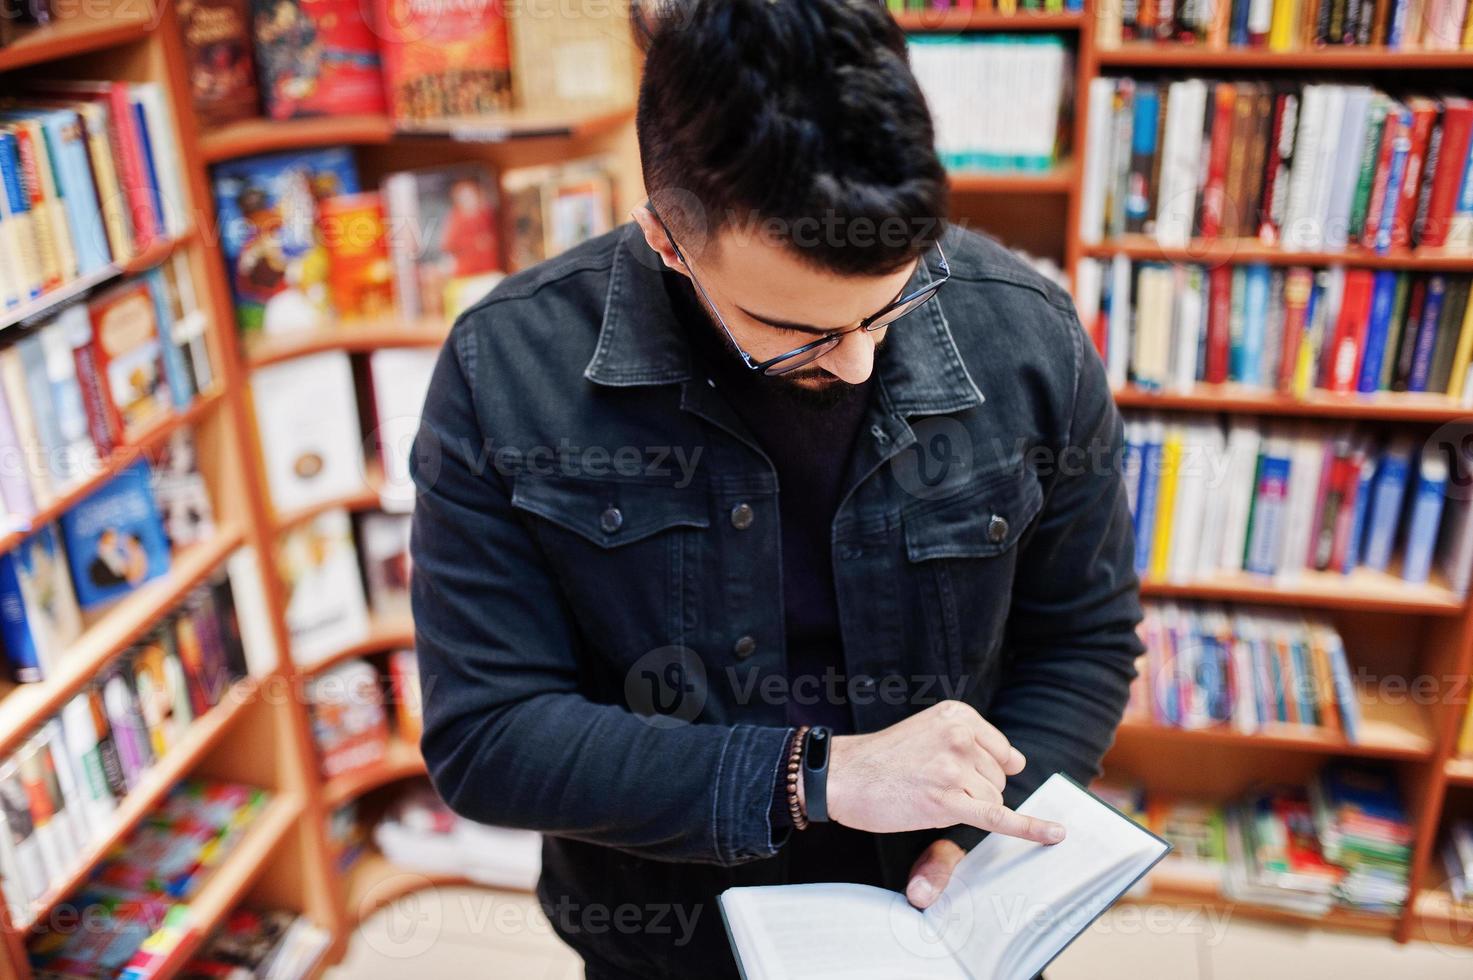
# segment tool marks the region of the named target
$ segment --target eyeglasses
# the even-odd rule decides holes
[[[873,332],[889,326],[927,303],[950,277],[950,269],[939,243],[936,248],[941,276],[926,283],[912,292],[897,298],[880,310],[852,327],[836,331],[778,356],[759,362],[745,351],[732,333],[718,309],[702,286],[666,224],[650,202],[645,207],[656,217],[677,257],[690,273],[692,282],[748,368],[773,376],[789,373],[812,363],[831,351],[849,334],[859,331]]]

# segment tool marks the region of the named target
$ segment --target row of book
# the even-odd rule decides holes
[[[374,512],[358,515],[355,544],[354,523],[345,510],[331,508],[284,532],[277,546],[278,567],[286,592],[285,618],[293,658],[299,667],[310,668],[341,648],[366,640],[371,628],[370,614],[382,620],[405,621],[409,612],[408,588],[410,569],[408,516]]]
[[[157,455],[153,469],[145,459],[132,464],[62,514],[56,524],[43,526],[0,555],[0,638],[11,677],[18,682],[40,681],[51,675],[83,630],[83,614],[98,610],[168,572],[173,548],[185,547],[213,534],[213,511],[209,496],[196,465],[192,434],[183,430]]]
[[[1445,248],[1473,254],[1473,102],[1457,96],[1393,96],[1365,85],[1211,80],[1198,77],[1168,81],[1101,76],[1090,82],[1080,232],[1086,244],[1127,233],[1151,234],[1166,247],[1183,247],[1192,239],[1255,238],[1291,250],[1343,251],[1355,246],[1379,254],[1410,247]]]
[[[79,854],[111,830],[113,809],[184,736],[189,725],[222,701],[236,680],[246,675],[246,663],[229,579],[222,573],[193,591],[162,623],[113,661],[38,730],[14,756],[0,764],[0,804],[8,833],[0,835],[0,878],[14,918],[29,919],[15,912],[40,899],[70,872]]]
[[[124,263],[160,239],[181,236],[188,228],[188,204],[180,195],[185,184],[177,143],[164,93],[159,83],[34,79],[0,99],[0,299],[0,309],[16,308],[77,280],[97,275],[117,263]]]
[[[449,320],[489,290],[504,272],[524,269],[613,227],[612,165],[607,158],[595,157],[556,164],[508,169],[498,177],[479,163],[440,166],[388,174],[378,190],[363,186],[353,154],[344,147],[243,158],[213,168],[213,185],[223,252],[230,274],[238,325],[244,332],[276,335],[319,327],[334,318],[347,321],[384,316],[396,310],[404,317]]]
[[[191,405],[199,393],[212,389],[215,381],[206,339],[205,319],[195,306],[186,268],[172,262],[58,310],[51,317],[17,334],[15,340],[0,349],[0,453],[8,462],[0,470],[0,502],[11,525],[21,527],[58,496],[97,475],[102,461],[119,449],[135,443],[168,416]]]
[[[1083,0],[998,0],[995,4],[990,0],[886,0],[887,9],[894,14],[957,11],[986,12],[990,10],[1003,14],[1078,11],[1083,10]]]
[[[233,911],[207,942],[203,950],[185,966],[182,975],[190,980],[302,980],[310,975],[331,942],[331,934],[305,917],[286,910],[243,907]]]
[[[118,977],[127,980],[143,980],[160,975],[194,928],[189,904],[262,813],[271,798],[265,790],[240,784],[193,779],[182,782],[147,820],[132,831],[69,902],[77,913],[85,912],[86,928],[75,928],[75,916],[39,927],[27,945],[32,969],[37,977],[66,978]]]
[[[1150,792],[1135,784],[1099,786],[1095,789],[1123,811],[1143,822],[1175,846],[1156,873],[1173,886],[1207,886],[1228,899],[1310,915],[1325,915],[1337,906],[1375,913],[1396,914],[1407,901],[1410,858],[1414,833],[1393,770],[1379,766],[1332,761],[1304,786],[1258,786],[1225,806]]]
[[[1139,660],[1125,719],[1185,729],[1225,728],[1243,734],[1312,730],[1358,742],[1362,723],[1361,709],[1341,636],[1329,619],[1276,609],[1167,602],[1146,604],[1138,633],[1147,650]]]
[[[1473,561],[1473,508],[1462,488],[1470,470],[1458,443],[1417,446],[1408,432],[1383,439],[1356,427],[1232,417],[1225,426],[1215,417],[1159,417],[1148,413],[1127,418],[1124,475],[1136,530],[1136,570],[1147,581],[1187,583],[1222,573],[1248,572],[1288,583],[1307,570],[1348,574],[1359,567],[1397,575],[1407,583],[1426,584],[1435,565],[1458,595],[1466,595]]]
[[[417,746],[423,728],[417,659],[413,650],[396,650],[387,656],[389,694],[386,698],[384,679],[372,663],[362,658],[348,660],[311,677],[304,691],[322,777],[330,779],[374,768],[387,756],[392,735],[386,701],[392,701],[394,717],[393,731],[401,741]]]
[[[1048,34],[922,34],[908,36],[911,67],[924,94],[932,116],[937,153],[949,171],[1036,171],[1051,168],[1060,157],[1064,125],[1069,115],[1066,99],[1072,88],[1067,82],[1072,58],[1063,36]]]
[[[202,119],[214,125],[263,113],[274,120],[325,115],[391,113],[396,120],[409,123],[503,112],[516,102],[534,110],[554,98],[592,103],[629,104],[634,80],[627,38],[609,27],[610,9],[563,7],[556,12],[528,9],[508,19],[508,5],[488,0],[430,3],[383,0],[185,0],[179,4],[179,27],[190,64],[194,104]],[[555,67],[556,92],[541,91],[545,67]],[[519,77],[513,78],[512,50],[516,51]]]
[[[1132,261],[1119,254],[1107,262],[1081,259],[1077,301],[1080,317],[1105,362],[1112,386],[1188,392],[1198,383],[1232,382],[1250,388],[1304,397],[1315,391],[1367,394],[1398,391],[1441,393],[1460,403],[1473,398],[1468,378],[1473,360],[1473,304],[1469,303],[1471,276],[1355,268],[1272,267],[1262,263],[1214,266]]]
[[[1468,18],[1466,0],[1218,0],[1212,4],[1190,0],[1126,0],[1122,3],[1101,3],[1096,39],[1104,47],[1117,47],[1122,41],[1199,44],[1212,48],[1252,48],[1283,52],[1326,46],[1372,46],[1394,50],[1473,50],[1473,21]]]

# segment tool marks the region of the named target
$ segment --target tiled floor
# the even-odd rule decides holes
[[[1048,980],[1238,980],[1307,980],[1326,977],[1342,980],[1463,980],[1473,977],[1473,946],[1442,948],[1422,942],[1399,947],[1389,940],[1318,930],[1302,931],[1250,921],[1243,917],[1147,905],[1121,905],[1099,921],[1048,969]],[[414,895],[370,918],[357,933],[342,964],[328,973],[329,980],[459,980],[463,978],[525,980],[581,980],[581,962],[556,939],[530,896],[472,889],[449,888]]]

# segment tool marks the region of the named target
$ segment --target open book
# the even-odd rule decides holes
[[[1020,813],[1061,822],[1068,830],[1063,843],[1047,845],[991,834],[959,862],[944,893],[924,912],[914,909],[902,894],[870,886],[840,883],[730,888],[720,896],[720,909],[745,980],[810,980],[814,978],[940,980],[1030,980],[1171,849],[1169,844],[1130,820],[1062,774],[1054,774],[1018,808]]]

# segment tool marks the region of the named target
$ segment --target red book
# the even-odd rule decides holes
[[[1307,554],[1303,557],[1305,568],[1323,570],[1327,567],[1333,542],[1333,527],[1341,500],[1336,491],[1343,481],[1341,445],[1338,441],[1326,441],[1323,447],[1322,460],[1311,525],[1312,529]]]
[[[1222,383],[1227,381],[1230,340],[1231,320],[1232,266],[1225,263],[1212,268],[1209,274],[1209,301],[1204,380],[1209,383]]]
[[[1226,188],[1226,177],[1232,133],[1236,90],[1232,84],[1219,83],[1214,88],[1213,118],[1209,148],[1208,170],[1202,194],[1201,237],[1216,238],[1220,232]]]
[[[1387,186],[1392,155],[1398,140],[1407,138],[1404,115],[1406,107],[1395,103],[1388,110],[1378,153],[1361,241],[1362,247],[1374,250],[1378,232],[1385,218],[1383,212],[1389,210],[1388,205],[1394,198],[1393,193]]]
[[[102,386],[101,378],[97,369],[94,349],[90,342],[72,350],[90,436],[101,458],[106,459],[118,445],[119,437],[111,426],[107,409],[108,396]]]
[[[1359,446],[1350,452],[1346,458],[1346,471],[1343,475],[1344,483],[1340,486],[1341,498],[1340,506],[1335,518],[1333,544],[1328,569],[1337,570],[1344,568],[1354,525],[1354,516],[1360,483],[1360,473],[1366,461],[1366,452],[1363,446]]]
[[[256,0],[257,15],[253,27],[257,66],[262,86],[261,95],[268,114],[277,119],[330,114],[383,114],[385,106],[378,40],[365,18],[366,5],[354,0]]]
[[[1470,150],[1473,134],[1473,102],[1463,98],[1448,98],[1444,105],[1442,144],[1435,173],[1431,175],[1432,188],[1426,219],[1418,246],[1439,247],[1446,245],[1449,224]]]
[[[43,94],[107,103],[109,142],[123,193],[126,198],[134,236],[135,249],[142,251],[161,236],[162,220],[155,207],[150,183],[150,173],[144,158],[143,143],[137,130],[138,124],[130,101],[127,83],[107,81],[72,81],[48,79],[37,84],[37,91]]]
[[[1283,289],[1284,317],[1282,337],[1282,353],[1280,358],[1277,385],[1278,390],[1286,392],[1291,391],[1299,349],[1304,335],[1309,298],[1313,284],[1313,271],[1305,267],[1294,267],[1287,271]]]
[[[1279,230],[1273,219],[1273,209],[1278,195],[1285,192],[1289,174],[1283,155],[1285,136],[1284,132],[1285,116],[1289,100],[1295,96],[1287,92],[1277,92],[1275,96],[1268,145],[1268,154],[1259,209],[1258,236],[1264,244],[1278,244]],[[1293,139],[1292,132],[1287,138]]]
[[[503,0],[373,0],[390,112],[396,119],[419,121],[490,114],[510,109],[512,90],[508,28]]]
[[[1412,124],[1410,130],[1410,145],[1404,179],[1396,192],[1395,208],[1391,226],[1391,245],[1393,249],[1405,248],[1410,244],[1412,219],[1415,215],[1421,179],[1432,129],[1438,114],[1438,104],[1429,99],[1417,97],[1407,101],[1412,113]],[[1388,210],[1392,203],[1388,200]]]
[[[1328,388],[1331,392],[1348,393],[1356,389],[1370,309],[1374,278],[1371,270],[1363,268],[1347,269],[1339,315],[1331,341],[1330,374]]]

